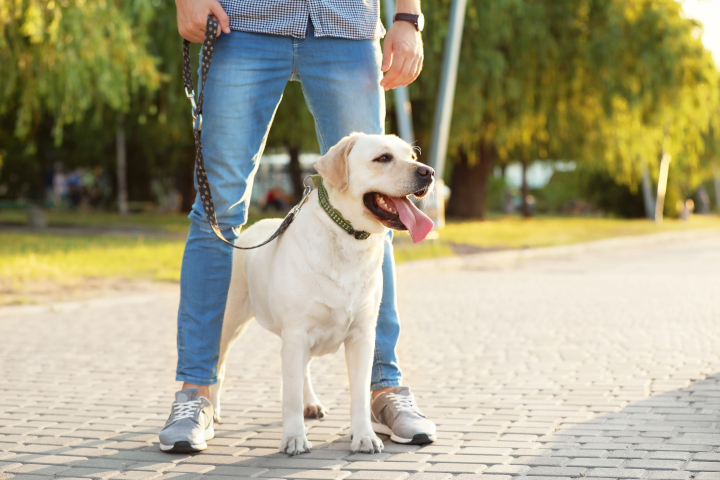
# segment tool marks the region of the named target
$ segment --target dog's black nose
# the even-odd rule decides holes
[[[428,175],[432,176],[436,175],[434,171],[431,167],[425,166],[424,165],[417,168],[417,174],[422,177],[427,177]]]

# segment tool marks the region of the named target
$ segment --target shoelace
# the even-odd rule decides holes
[[[193,418],[200,404],[200,399],[195,400],[182,403],[174,403],[173,407],[175,410],[175,421],[187,418]]]
[[[420,414],[424,416],[420,410],[417,406],[415,402],[414,395],[400,395],[393,393],[387,393],[386,396],[388,399],[392,400],[398,412],[407,411]]]

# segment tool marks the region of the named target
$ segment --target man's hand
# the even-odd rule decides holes
[[[386,35],[382,46],[383,50],[383,59],[381,71],[386,72],[380,84],[386,91],[401,86],[406,86],[413,82],[419,75],[422,69],[424,56],[421,35],[411,23],[403,21],[398,21],[393,23]]]
[[[217,0],[176,0],[178,29],[181,36],[188,41],[195,43],[202,43],[204,40],[208,16],[213,16],[219,23],[219,27],[217,33],[218,37],[222,32],[229,34],[231,30],[229,26],[229,18]]]

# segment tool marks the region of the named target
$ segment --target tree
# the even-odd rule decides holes
[[[128,196],[134,200],[152,199],[151,178],[175,177],[175,185],[182,195],[183,210],[189,210],[195,195],[193,180],[194,151],[190,117],[190,105],[184,95],[182,83],[182,40],[177,32],[174,1],[170,0],[154,0],[150,2],[83,2],[72,0],[61,2],[25,2],[0,2],[0,70],[7,81],[0,90],[0,147],[4,150],[5,166],[0,173],[0,183],[9,184],[7,197],[30,196],[39,198],[43,171],[51,170],[53,162],[60,161],[67,167],[102,167],[111,172],[114,164],[118,113],[123,113],[127,156]],[[196,60],[199,47],[193,45],[191,59]]]
[[[3,87],[0,91],[0,114],[5,114],[12,108],[15,115],[15,135],[26,139],[40,126],[46,113],[52,117],[52,131],[57,143],[61,143],[64,126],[79,121],[90,109],[98,119],[104,108],[125,112],[129,108],[132,96],[142,87],[152,91],[159,86],[160,75],[156,67],[156,59],[148,51],[149,40],[147,26],[154,16],[153,8],[148,2],[122,2],[118,1],[90,2],[79,0],[20,0],[0,3],[0,74],[3,79]]]
[[[601,162],[619,182],[636,183],[641,171],[639,157],[656,158],[662,145],[662,131],[667,126],[671,132],[672,146],[691,166],[697,164],[698,153],[703,149],[701,138],[714,111],[716,71],[697,34],[698,24],[682,17],[679,4],[673,0],[650,0],[630,2],[626,0],[562,0],[551,2],[534,2],[527,0],[471,0],[468,5],[449,151],[455,154],[450,183],[453,193],[447,211],[454,216],[483,218],[485,210],[488,179],[494,164],[516,158],[526,163],[533,158],[571,158],[588,162]],[[433,16],[445,7],[447,0],[432,2],[429,18],[443,23],[443,15]],[[427,41],[429,65],[438,46],[433,36]],[[424,93],[415,88],[412,94]]]

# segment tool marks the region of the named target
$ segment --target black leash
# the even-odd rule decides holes
[[[217,37],[218,21],[209,16],[202,49],[201,77],[199,81],[199,96],[196,104],[191,71],[190,52],[190,43],[187,39],[183,41],[183,73],[185,92],[192,105],[193,128],[196,150],[195,168],[199,191],[208,222],[216,236],[225,243],[237,249],[247,250],[257,248],[266,245],[275,239],[285,231],[295,219],[304,203],[308,200],[312,187],[306,185],[302,198],[298,204],[290,210],[277,230],[264,242],[251,247],[242,247],[234,245],[224,237],[218,225],[214,204],[202,154],[201,132],[202,126],[202,109],[204,98],[204,88],[211,63]]]

